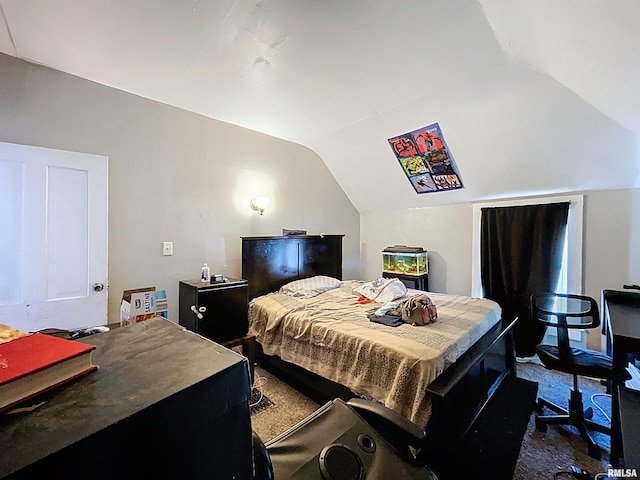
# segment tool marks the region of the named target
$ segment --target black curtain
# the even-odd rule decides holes
[[[520,357],[527,357],[535,354],[535,346],[540,343],[544,335],[545,326],[530,316],[529,300],[531,293],[555,291],[560,270],[569,208],[569,202],[558,203],[507,207],[483,208],[481,218],[481,278],[485,297],[498,302],[503,310],[503,322],[510,322],[513,318],[518,317],[514,332],[516,355]]]

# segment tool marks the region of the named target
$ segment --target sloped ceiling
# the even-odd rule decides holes
[[[319,154],[359,211],[419,207],[517,196],[596,189],[640,187],[640,3],[636,0],[401,0],[59,0],[1,0],[0,51],[109,86],[307,146]],[[464,182],[464,189],[416,195],[394,156],[386,139],[438,121]]]

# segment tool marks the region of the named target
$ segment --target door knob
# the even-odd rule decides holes
[[[101,283],[95,283],[93,286],[93,290],[96,292],[100,292],[104,289],[104,285]]]

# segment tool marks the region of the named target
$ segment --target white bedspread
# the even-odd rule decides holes
[[[422,427],[426,426],[431,410],[431,403],[425,392],[427,386],[501,319],[500,306],[492,300],[427,292],[437,308],[438,321],[425,326],[413,326],[404,324],[396,328],[372,322],[366,317],[381,305],[376,303],[359,304],[352,290],[364,282],[344,281],[341,287],[308,299],[296,298],[278,293],[272,293],[252,300],[249,307],[250,328],[254,331],[266,354],[275,355],[317,374],[346,386],[359,395],[372,397]]]

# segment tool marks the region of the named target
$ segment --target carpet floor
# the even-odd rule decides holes
[[[599,473],[606,472],[609,464],[610,437],[598,433],[594,434],[595,439],[602,450],[602,459],[598,460],[589,457],[586,443],[579,435],[576,428],[568,426],[549,426],[546,432],[536,431],[535,426],[535,410],[531,417],[523,438],[519,457],[512,480],[552,480],[556,472],[567,471],[574,464],[594,476]],[[566,408],[572,384],[572,376],[561,372],[550,371],[539,365],[530,363],[517,365],[517,373],[519,377],[538,382],[539,386],[538,396],[549,400]],[[610,425],[611,405],[611,397],[605,394],[605,389],[598,380],[582,378],[580,384],[583,395],[584,407],[591,406],[594,412],[593,420],[604,425]],[[567,474],[558,478],[564,479],[573,478]],[[543,414],[553,413],[544,409]]]
[[[495,437],[506,442],[521,442],[515,466],[508,461],[486,464],[485,476],[489,478],[504,478],[505,472],[513,471],[512,480],[553,480],[556,473],[569,470],[575,464],[593,474],[607,471],[608,461],[609,437],[597,434],[596,438],[603,451],[602,460],[595,460],[588,456],[586,445],[573,427],[550,426],[546,432],[536,431],[534,420],[536,411],[530,413],[523,433],[514,431],[510,434],[508,428],[498,431],[506,422],[489,422],[496,427]],[[256,386],[270,401],[271,405],[252,414],[252,428],[266,442],[295,425],[312,413],[320,406],[263,369],[256,367]],[[572,382],[570,375],[550,371],[535,363],[526,363],[517,365],[517,377],[538,384],[538,395],[566,407]],[[606,424],[610,413],[610,397],[604,396],[604,389],[597,380],[583,379],[581,383],[585,406],[592,405],[594,410],[594,420]],[[494,451],[500,447],[488,441],[483,444],[476,440],[476,461],[483,462],[482,451]],[[510,399],[517,403],[527,396],[520,388],[504,396],[506,401]],[[472,431],[480,431],[481,421]],[[573,478],[567,475],[558,478]],[[472,441],[468,448],[474,446]],[[475,472],[476,477],[481,472]]]

